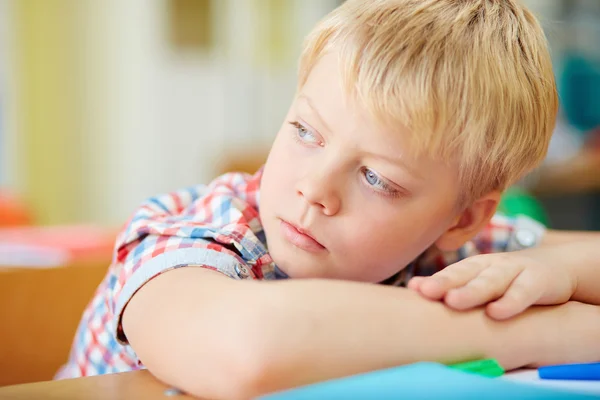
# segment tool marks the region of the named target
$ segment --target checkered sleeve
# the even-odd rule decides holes
[[[220,232],[219,223],[212,223],[217,219],[227,218],[231,208],[227,197],[217,195],[214,189],[202,185],[184,190],[152,198],[139,207],[118,237],[113,262],[113,279],[110,286],[109,306],[112,310],[114,333],[118,341],[123,344],[128,343],[121,326],[121,315],[129,300],[145,283],[162,273],[175,268],[193,265],[212,269],[234,279],[241,279],[237,272],[244,261],[237,252],[219,240]]]

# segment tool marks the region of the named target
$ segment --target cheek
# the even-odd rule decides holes
[[[346,266],[346,273],[353,275],[353,279],[377,282],[386,279],[399,271],[411,262],[432,245],[438,236],[438,225],[427,216],[414,212],[408,205],[404,211],[393,216],[391,212],[385,212],[383,208],[378,208],[377,217],[373,215],[351,222],[352,229],[340,229],[340,237],[338,252],[344,259],[338,263]]]
[[[294,140],[287,127],[282,127],[274,141],[267,160],[263,176],[267,182],[270,190],[276,189],[287,190],[291,189],[301,170],[303,165],[306,165],[306,160],[302,152],[297,151],[299,146]]]
[[[348,274],[354,275],[353,279],[375,282],[382,281],[397,272],[413,260],[421,251],[409,229],[391,225],[389,220],[374,221],[366,219],[352,224],[353,228],[340,230],[339,254],[345,258],[340,263]]]
[[[274,142],[271,149],[266,163],[263,172],[260,191],[260,197],[261,213],[263,208],[271,208],[283,199],[285,193],[289,192],[291,186],[294,178],[293,162],[290,162],[290,156],[286,148],[285,138],[280,137],[286,133],[280,132]]]
[[[270,174],[279,175],[280,171],[286,169],[288,166],[289,162],[286,162],[287,159],[289,161],[290,154],[288,143],[287,145],[288,140],[287,133],[283,126],[278,133],[274,141],[270,150],[266,165],[266,169],[268,169]]]
[[[414,236],[409,234],[409,229],[402,229],[402,224],[393,227],[389,220],[384,223],[372,224],[374,223],[360,223],[361,229],[355,230],[353,241],[356,243],[364,243],[366,249],[370,250],[371,255],[381,259],[392,258],[396,259],[398,254],[405,252],[411,246]]]

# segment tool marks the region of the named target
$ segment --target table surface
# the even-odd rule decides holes
[[[151,376],[149,372],[143,370],[139,371],[91,377],[25,384],[12,386],[0,387],[0,399],[12,400],[50,399],[73,400],[138,399],[153,400],[187,400],[193,397],[183,394],[169,395],[169,388]],[[600,381],[551,381],[538,379],[537,370],[519,370],[505,374],[504,379],[545,386],[572,390],[600,395]]]
[[[7,400],[57,399],[66,400],[110,400],[131,399],[158,400],[183,400],[192,399],[192,397],[182,394],[170,396],[165,393],[169,388],[157,380],[146,370],[82,378],[24,384],[4,387],[0,387],[0,399]]]

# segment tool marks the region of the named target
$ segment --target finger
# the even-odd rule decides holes
[[[476,257],[478,258],[467,259],[447,267],[441,271],[429,277],[424,278],[420,285],[419,289],[422,294],[431,299],[438,300],[442,299],[446,294],[450,290],[464,285],[475,277],[489,265],[485,257]]]
[[[522,266],[515,264],[496,264],[481,271],[479,275],[475,277],[464,286],[450,290],[444,298],[444,302],[452,308],[459,310],[464,310],[476,307],[497,299],[501,297],[507,290],[513,281],[523,270]]]
[[[407,284],[407,288],[411,289],[412,290],[419,291],[421,284],[423,281],[425,277],[417,276],[410,279]]]
[[[522,312],[527,308],[535,303],[543,294],[543,288],[535,274],[526,269],[514,280],[501,298],[489,304],[486,308],[486,312],[490,317],[498,320],[502,320],[510,318]]]

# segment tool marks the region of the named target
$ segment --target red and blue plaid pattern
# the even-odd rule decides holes
[[[232,173],[221,176],[208,185],[201,185],[149,199],[137,209],[118,236],[111,266],[84,313],[76,334],[68,362],[57,374],[58,379],[128,371],[144,368],[129,344],[120,326],[121,312],[135,291],[152,278],[168,270],[189,265],[199,265],[216,270],[234,279],[278,279],[283,277],[274,264],[267,250],[258,212],[259,187],[261,176],[261,171],[253,175]],[[386,283],[402,285],[414,275],[430,275],[450,264],[475,254],[506,251],[517,220],[496,216],[486,228],[472,241],[456,252],[440,253],[433,250],[428,251],[410,266]]]

